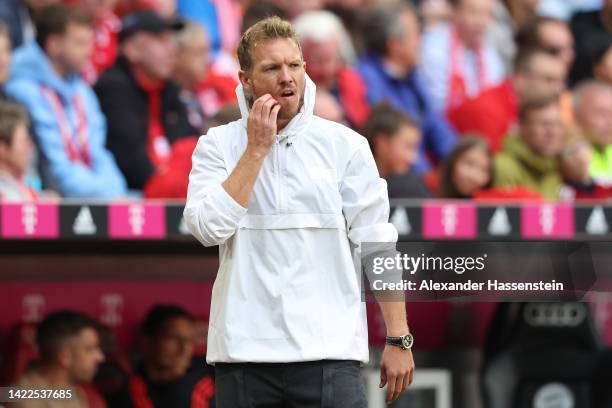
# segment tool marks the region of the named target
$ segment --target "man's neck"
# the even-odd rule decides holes
[[[471,50],[475,50],[479,47],[480,41],[480,40],[467,35],[467,34],[458,27],[455,27],[455,31],[462,45],[466,48]]]
[[[174,81],[181,87],[179,88],[195,93],[198,85],[198,81],[194,80],[192,76],[184,74],[179,71],[176,71],[173,77]]]
[[[131,68],[134,76],[136,80],[140,86],[147,90],[161,89],[164,85],[165,81],[155,77],[146,71],[144,68],[137,64],[130,63]]]
[[[386,73],[390,76],[396,79],[403,79],[411,72],[412,68],[407,68],[403,67],[399,64],[389,57],[383,57],[382,61],[383,67]]]
[[[50,62],[53,69],[62,79],[66,80],[70,74],[69,70],[66,69],[60,62],[56,60],[50,59]]]
[[[376,159],[376,164],[378,169],[379,175],[380,177],[384,178],[388,176],[390,172],[388,170],[386,165],[385,167],[385,164],[383,160],[378,159],[377,161]]]
[[[156,382],[169,382],[177,380],[184,375],[184,371],[175,369],[166,369],[162,367],[159,367],[152,363],[145,363],[145,368],[147,376],[151,381]]]
[[[47,384],[52,387],[69,387],[74,385],[70,378],[68,374],[64,369],[53,364],[44,364],[36,369],[36,374]]]

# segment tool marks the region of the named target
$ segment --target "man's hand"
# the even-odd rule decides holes
[[[381,362],[381,381],[379,387],[383,388],[387,383],[386,403],[389,404],[396,400],[400,395],[413,381],[414,369],[414,362],[412,353],[410,349],[404,350],[399,347],[390,345],[386,345],[383,351]]]
[[[266,94],[255,100],[250,111],[247,123],[248,150],[260,157],[267,155],[275,141],[277,130],[277,116],[281,106],[270,94]]]

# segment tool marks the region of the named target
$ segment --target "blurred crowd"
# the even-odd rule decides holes
[[[235,51],[241,33],[261,18],[277,15],[293,22],[300,38],[307,73],[317,86],[315,114],[350,126],[368,139],[382,177],[387,180],[390,198],[548,199],[577,200],[612,198],[612,0],[70,0],[4,0],[0,5],[0,133],[0,199],[14,201],[72,198],[116,199],[125,197],[185,198],[192,153],[199,136],[209,129],[241,118],[235,95],[239,69]]]
[[[28,400],[8,405],[20,408],[65,408],[69,407],[80,408],[150,408],[157,407],[202,408],[214,407],[214,381],[213,368],[205,363],[205,350],[198,350],[196,338],[197,334],[196,318],[180,306],[171,304],[159,304],[152,306],[141,323],[132,352],[127,353],[120,347],[114,331],[86,314],[69,310],[58,310],[49,314],[37,324],[25,324],[16,328],[12,341],[8,342],[0,366],[0,384],[28,389],[65,391],[71,393],[53,401]]]

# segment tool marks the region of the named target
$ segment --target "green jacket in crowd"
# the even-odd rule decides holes
[[[605,148],[601,149],[594,146],[592,148],[592,156],[589,168],[589,172],[592,177],[596,179],[603,179],[608,180],[612,179],[612,145],[607,145]]]
[[[557,158],[546,157],[536,154],[526,143],[523,138],[515,135],[511,135],[505,138],[502,151],[495,156],[494,163],[494,185],[497,187],[524,187],[539,193],[544,197],[550,199],[557,199],[559,195],[559,191],[562,184],[562,180],[559,168],[559,163]]]

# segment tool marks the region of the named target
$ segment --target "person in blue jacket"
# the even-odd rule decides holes
[[[357,63],[357,69],[367,86],[367,98],[369,104],[374,105],[385,101],[405,113],[420,125],[423,138],[418,159],[411,170],[416,173],[426,172],[432,168],[431,158],[438,162],[449,154],[456,142],[456,135],[444,117],[434,108],[423,80],[417,67],[420,43],[418,21],[412,9],[403,3],[372,6],[368,11],[363,28],[367,54]]]
[[[36,41],[22,46],[14,53],[9,80],[5,91],[28,109],[31,116],[36,143],[40,151],[42,176],[47,187],[56,191],[65,197],[110,199],[125,196],[127,192],[126,183],[111,153],[105,148],[106,132],[106,120],[102,113],[96,96],[91,88],[78,74],[92,52],[93,31],[89,17],[77,8],[59,4],[45,7],[40,15],[45,17],[36,22],[37,36]]]

